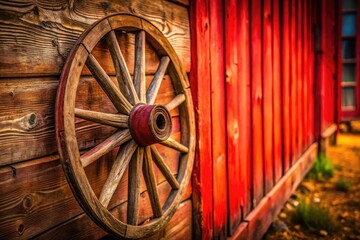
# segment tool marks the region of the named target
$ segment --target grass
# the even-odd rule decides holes
[[[319,205],[302,199],[297,207],[293,213],[292,218],[295,223],[300,224],[305,227],[312,231],[326,230],[330,233],[335,230],[335,224],[333,219],[329,213],[328,209],[324,209]]]
[[[352,183],[350,180],[346,179],[342,176],[340,176],[335,186],[338,191],[347,192],[350,190]]]
[[[310,170],[307,176],[308,179],[312,180],[321,181],[329,179],[333,177],[334,173],[334,168],[332,164],[332,161],[324,155],[323,156],[322,154],[318,156],[314,164]]]

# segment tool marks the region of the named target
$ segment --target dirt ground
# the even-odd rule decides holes
[[[341,125],[342,133],[338,135],[336,146],[330,146],[327,154],[328,158],[332,160],[332,164],[334,169],[334,175],[330,180],[318,181],[305,179],[292,197],[286,204],[264,237],[264,239],[360,239],[360,122],[351,122],[352,132],[348,133],[345,125]],[[334,222],[334,226],[331,230],[327,231],[320,229],[312,229],[300,224],[294,222],[293,214],[300,201],[299,199],[306,199],[320,205],[323,209],[328,209],[330,216]],[[351,185],[348,192],[340,191],[336,186],[340,178],[347,180]]]

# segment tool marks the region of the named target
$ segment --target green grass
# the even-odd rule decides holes
[[[314,203],[310,203],[306,200],[302,199],[297,207],[293,213],[292,219],[296,224],[300,224],[305,227],[312,231],[326,230],[330,233],[335,230],[335,224],[334,220],[329,213],[328,209],[324,209],[319,205]]]
[[[350,180],[346,179],[345,180],[343,176],[340,176],[335,186],[338,191],[347,192],[350,190],[352,183]]]
[[[314,163],[307,176],[308,179],[312,180],[321,181],[329,179],[333,177],[334,173],[334,165],[333,167],[332,162],[330,159],[323,155],[319,155]]]

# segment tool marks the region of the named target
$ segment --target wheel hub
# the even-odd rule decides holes
[[[129,122],[129,126],[130,132],[133,138],[138,145],[142,146],[146,146],[164,141],[170,136],[172,129],[172,124],[171,117],[169,112],[164,106],[158,105],[153,105],[137,104],[132,110],[130,114]]]

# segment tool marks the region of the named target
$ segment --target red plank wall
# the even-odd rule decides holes
[[[335,121],[335,74],[336,68],[334,43],[326,42],[326,39],[334,39],[335,9],[334,1],[308,0],[193,0],[190,4],[191,39],[192,49],[192,66],[190,76],[198,126],[197,134],[198,148],[193,180],[194,220],[195,239],[221,239],[246,237],[250,239],[259,239],[268,227],[272,219],[314,161],[317,147],[316,143],[322,131]],[[326,11],[332,11],[326,19]]]
[[[315,40],[316,47],[315,76],[318,82],[315,90],[317,95],[316,98],[318,112],[316,113],[321,121],[317,123],[316,132],[318,135],[324,132],[334,123],[338,123],[338,118],[335,114],[338,102],[340,99],[334,97],[339,95],[338,92],[339,79],[337,77],[337,56],[338,50],[336,26],[336,17],[337,9],[336,0],[331,0],[329,1],[317,1],[317,6],[315,9],[315,29],[316,33]]]

